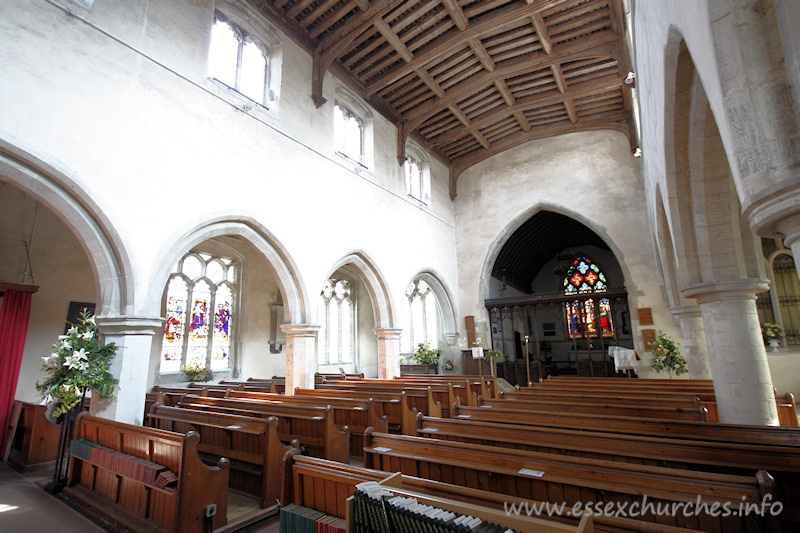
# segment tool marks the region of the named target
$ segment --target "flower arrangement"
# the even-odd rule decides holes
[[[502,361],[506,360],[507,356],[504,352],[497,350],[489,350],[485,352],[485,357],[489,360],[498,361]]]
[[[409,356],[409,359],[421,364],[438,364],[441,351],[441,349],[435,349],[431,348],[429,339],[422,343],[418,343],[416,351]]]
[[[444,370],[447,371],[453,371],[454,369],[454,364],[451,360],[447,360],[444,364]]]
[[[43,383],[36,382],[36,387],[43,397],[42,405],[55,404],[51,415],[56,418],[71,411],[83,398],[87,391],[92,390],[105,399],[113,399],[118,382],[110,372],[111,360],[115,357],[117,349],[115,343],[101,344],[97,331],[96,318],[84,309],[77,319],[77,324],[70,327],[65,335],[60,335],[57,342],[53,344],[54,352],[49,356],[43,357],[44,363],[41,369],[48,375]]]
[[[666,334],[659,332],[651,347],[652,354],[651,366],[659,373],[663,370],[667,370],[671,379],[673,371],[677,376],[688,372],[686,365],[686,359],[681,356],[678,345]]]
[[[199,360],[196,359],[191,361],[186,366],[181,366],[180,370],[186,375],[189,381],[207,382],[211,380],[213,376],[211,371],[207,369],[203,363]]]
[[[782,328],[779,324],[775,323],[764,323],[761,325],[762,335],[765,341],[775,340],[779,340],[783,336],[783,332]]]

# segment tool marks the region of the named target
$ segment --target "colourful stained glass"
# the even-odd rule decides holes
[[[231,312],[233,304],[232,296],[232,292],[229,286],[222,285],[217,288],[215,299],[213,352],[211,362],[211,370],[220,370],[228,368],[229,364],[230,338],[231,330]]]
[[[605,297],[596,302],[592,299],[587,299],[582,302],[578,300],[565,304],[567,327],[570,338],[597,337],[598,333],[604,337],[614,337],[610,300]],[[608,289],[605,276],[598,266],[586,257],[578,257],[571,265],[563,281],[563,288],[565,295],[604,292]]]
[[[211,290],[207,282],[201,281],[195,284],[192,294],[192,304],[189,328],[188,350],[187,357],[187,364],[194,360],[199,360],[205,365],[206,360],[207,348],[209,340],[209,314],[211,295]]]
[[[563,281],[564,292],[567,294],[591,292],[601,292],[607,289],[606,278],[597,265],[589,259],[585,257],[579,257],[573,261]]]
[[[183,346],[188,294],[188,288],[186,282],[180,277],[175,277],[169,282],[166,310],[166,319],[164,336],[162,344],[161,364],[160,372],[174,372],[180,369]]]

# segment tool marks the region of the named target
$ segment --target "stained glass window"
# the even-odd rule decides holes
[[[168,283],[165,311],[166,321],[162,345],[160,369],[162,373],[179,371],[181,367],[193,361],[198,361],[205,367],[215,371],[231,369],[231,340],[235,322],[234,314],[237,286],[231,281],[236,279],[237,264],[231,260],[206,254],[190,253],[180,260]]]
[[[598,333],[604,337],[614,337],[613,316],[609,298],[590,298],[566,303],[565,308],[567,327],[570,338],[597,337]],[[601,293],[606,291],[608,287],[605,275],[595,263],[586,257],[578,257],[573,262],[563,280],[563,290],[565,294],[570,295]]]
[[[432,348],[438,347],[439,318],[438,305],[435,294],[428,283],[423,280],[416,280],[407,286],[406,296],[409,300],[410,310],[410,334],[408,338],[410,345],[405,347],[409,351],[413,351],[419,343],[429,341]]]
[[[355,310],[352,298],[352,291],[350,282],[346,280],[329,279],[322,289],[318,302],[318,310],[321,326],[318,338],[318,360],[320,364],[352,363],[354,354],[355,322]]]
[[[219,81],[256,102],[264,104],[266,100],[268,68],[268,53],[265,47],[256,39],[247,35],[235,25],[223,19],[218,13],[212,27],[209,54],[209,76]]]

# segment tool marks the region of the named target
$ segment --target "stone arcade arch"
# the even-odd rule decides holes
[[[78,176],[58,162],[47,160],[21,145],[12,138],[0,136],[0,179],[16,186],[29,195],[39,200],[61,219],[75,236],[85,252],[95,281],[97,300],[97,321],[106,342],[114,342],[120,348],[112,366],[112,373],[120,379],[119,390],[115,399],[100,406],[98,413],[103,416],[129,422],[140,422],[144,397],[143,384],[146,380],[146,358],[149,354],[153,334],[160,328],[160,320],[139,314],[141,307],[135,295],[131,263],[121,238],[104,212],[82,185]]]
[[[391,296],[384,276],[375,265],[374,261],[363,251],[357,250],[349,253],[335,263],[328,273],[326,279],[330,278],[337,270],[344,269],[357,275],[366,289],[371,304],[374,317],[374,332],[377,337],[377,353],[378,379],[388,379],[399,375],[400,336],[402,329],[396,328]],[[321,287],[324,279],[317,285]]]
[[[701,81],[694,66],[690,51],[677,32],[670,33],[665,60],[665,131],[667,174],[666,190],[675,192],[675,201],[669,203],[669,225],[674,228],[677,268],[682,274],[681,297],[695,300],[699,305],[721,421],[756,424],[777,424],[777,414],[772,395],[772,386],[755,306],[756,293],[766,290],[758,242],[741,217],[741,208],[724,146]],[[697,331],[697,312],[691,308],[677,310],[676,315],[683,331]],[[688,345],[697,345],[688,334],[683,341]]]
[[[435,295],[440,307],[441,315],[441,320],[443,327],[442,335],[446,340],[448,345],[453,345],[458,337],[458,327],[455,309],[451,292],[441,280],[440,276],[434,272],[429,270],[419,272],[410,281],[424,280],[428,284]]]
[[[159,316],[164,288],[175,264],[186,252],[211,239],[224,236],[244,239],[257,249],[274,271],[283,304],[282,329],[286,336],[285,356],[286,360],[286,389],[290,394],[296,387],[313,388],[313,376],[315,369],[313,365],[314,346],[318,327],[309,322],[309,299],[297,267],[287,251],[274,235],[252,217],[244,214],[227,214],[212,217],[197,226],[186,229],[161,251],[162,260],[156,269],[149,287],[147,301],[150,312]],[[158,358],[159,354],[153,353],[152,357]]]

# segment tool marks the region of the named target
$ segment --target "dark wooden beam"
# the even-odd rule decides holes
[[[445,52],[468,44],[471,39],[478,38],[487,33],[496,33],[506,26],[515,24],[520,18],[545,10],[558,4],[558,0],[535,0],[535,3],[524,6],[513,4],[472,21],[466,30],[460,31],[448,32],[426,45],[425,50],[415,56],[412,62],[391,69],[366,86],[367,93],[372,94],[398,81],[419,67],[423,67],[440,57]]]

